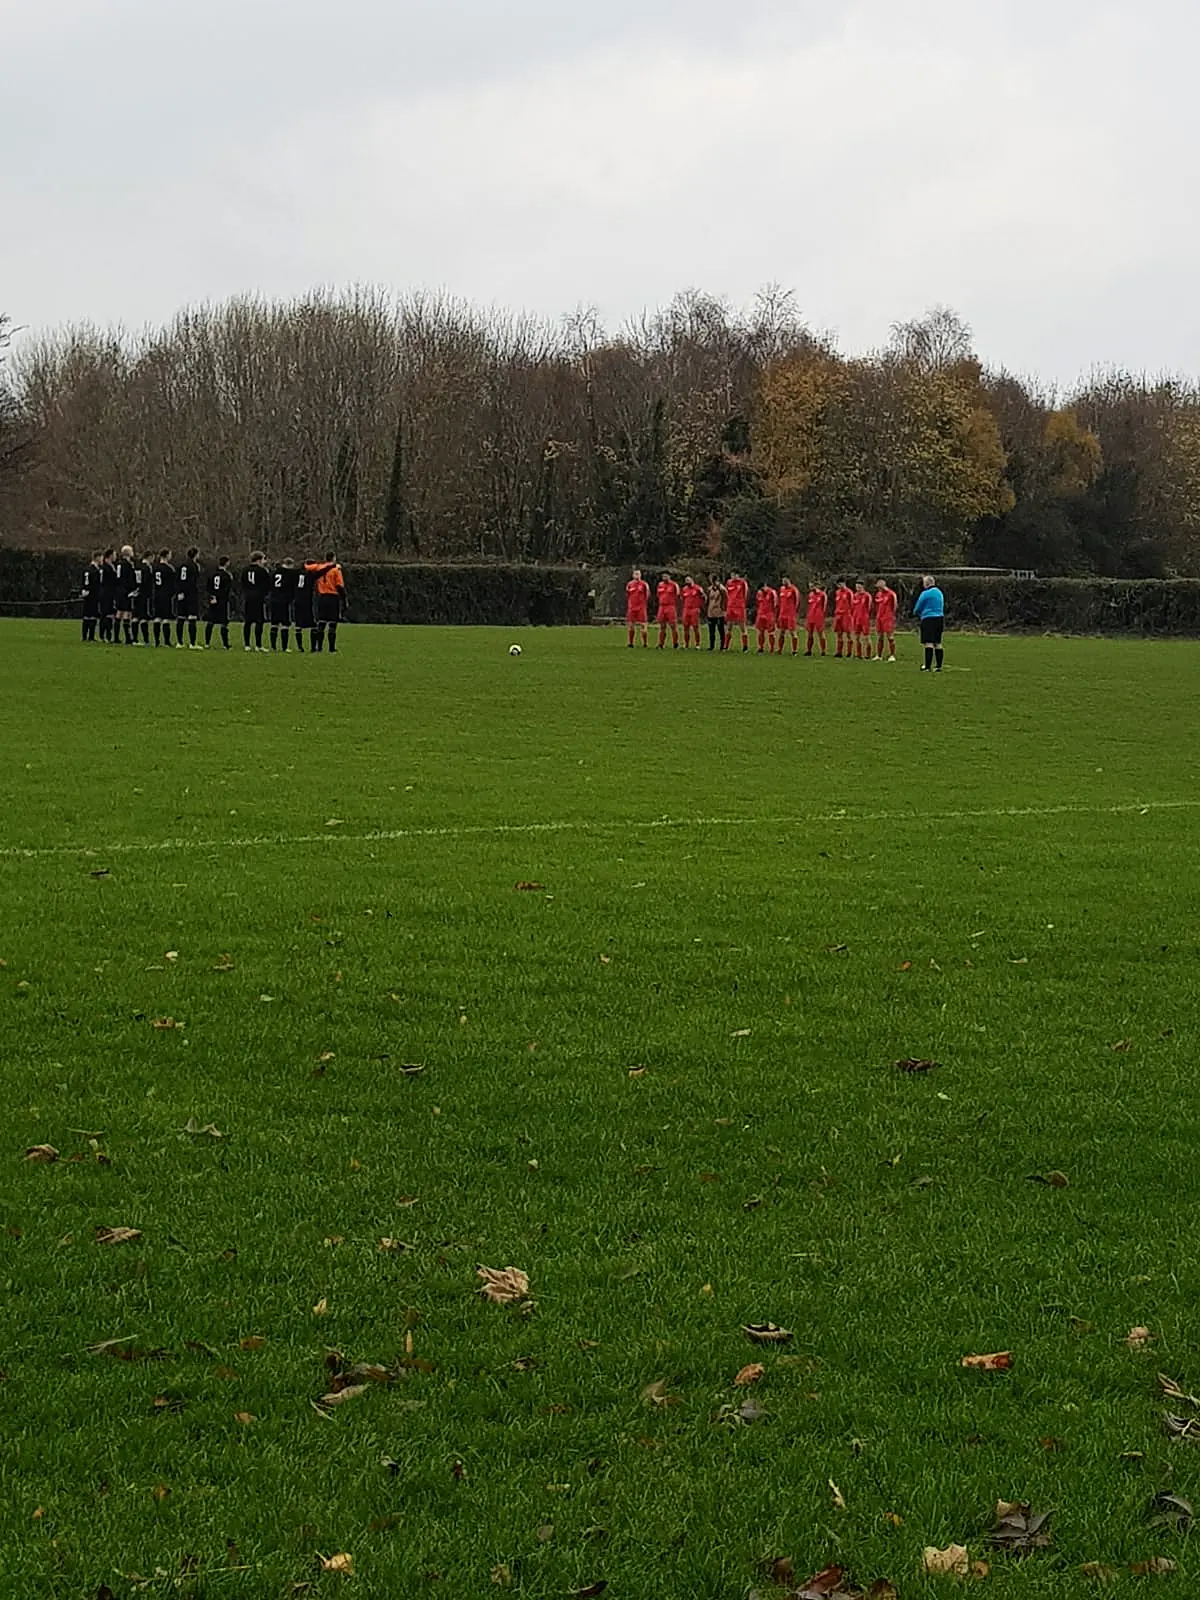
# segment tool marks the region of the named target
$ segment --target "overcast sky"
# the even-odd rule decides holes
[[[0,310],[34,329],[76,320],[137,326],[166,319],[181,305],[255,291],[274,297],[355,281],[433,290],[553,316],[593,304],[610,325],[694,286],[746,303],[767,282],[792,288],[804,317],[853,352],[882,342],[891,323],[943,302],[966,317],[987,362],[1066,383],[1096,363],[1200,374],[1200,106],[1194,84],[1200,13],[1193,0],[339,0],[0,0]]]

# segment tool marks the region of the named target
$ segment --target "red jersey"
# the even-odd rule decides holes
[[[749,585],[745,578],[731,577],[727,584],[727,609],[726,616],[727,622],[744,622],[746,618]]]
[[[778,620],[780,628],[786,629],[795,627],[796,623],[800,598],[799,590],[789,582],[781,585],[778,595]]]
[[[876,627],[878,632],[888,634],[895,632],[897,594],[889,588],[876,590],[875,603]]]
[[[699,623],[701,609],[705,599],[705,592],[701,586],[691,583],[683,587],[682,591],[683,611],[685,622]]]
[[[808,626],[817,629],[823,629],[825,625],[827,602],[827,594],[823,589],[815,587],[808,592],[807,601],[806,622]]]
[[[680,586],[673,579],[664,579],[657,585],[657,593],[658,613],[660,618],[675,619],[680,593]]]
[[[871,598],[869,593],[855,591],[852,596],[851,605],[851,617],[855,630],[861,632],[869,632],[871,613]]]
[[[644,579],[633,579],[626,585],[627,601],[627,618],[631,620],[645,619],[647,611],[650,590],[649,585]]]
[[[835,594],[834,621],[835,630],[848,631],[852,621],[852,613],[853,591],[843,587],[837,589]]]
[[[757,591],[755,625],[757,629],[774,628],[778,606],[778,596],[775,590],[769,586],[764,586]]]

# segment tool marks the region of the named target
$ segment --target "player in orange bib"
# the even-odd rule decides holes
[[[815,582],[808,592],[806,604],[806,655],[812,656],[814,641],[819,641],[820,652],[823,657],[827,652],[826,625],[827,592]]]
[[[670,629],[674,649],[679,648],[678,621],[678,606],[681,592],[678,583],[668,576],[664,576],[657,585],[657,603],[658,649],[664,649],[667,629]]]
[[[758,653],[764,653],[765,648],[770,654],[775,652],[775,631],[778,608],[778,597],[776,589],[765,583],[756,593],[756,603],[755,628],[758,638]]]
[[[726,630],[723,649],[731,648],[734,626],[739,627],[741,635],[742,652],[746,652],[749,647],[747,619],[747,611],[749,584],[745,577],[735,573],[731,575],[726,584],[727,595]]]
[[[791,653],[795,656],[798,652],[798,614],[800,594],[798,589],[786,575],[782,580],[778,593],[777,644],[778,654],[783,655],[785,637],[791,637]]]
[[[871,596],[864,582],[859,580],[852,595],[851,612],[855,644],[855,658],[870,660],[872,656],[871,645],[871,621],[872,605]]]
[[[853,652],[852,645],[853,625],[852,614],[853,590],[845,579],[838,581],[835,592],[833,627],[835,638],[835,658],[850,657]]]
[[[631,580],[626,584],[628,648],[634,648],[636,631],[640,626],[643,649],[648,646],[648,606],[650,591],[648,583],[644,580],[640,569],[634,569]]]
[[[689,575],[685,577],[681,593],[683,612],[684,649],[688,649],[694,638],[695,647],[699,650],[701,641],[701,613],[705,600],[705,590]]]
[[[888,660],[894,662],[896,658],[895,649],[895,624],[898,596],[881,577],[876,583],[875,594],[875,620],[878,660],[884,659],[885,643],[888,650]]]

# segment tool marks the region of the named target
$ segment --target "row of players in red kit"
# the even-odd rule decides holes
[[[680,648],[680,614],[682,610],[683,649],[701,647],[702,618],[707,622],[710,650],[731,648],[735,630],[740,629],[742,652],[750,651],[748,613],[750,585],[744,576],[734,573],[724,582],[715,576],[706,588],[687,576],[682,585],[667,575],[656,584],[658,648],[664,649],[669,631],[674,649]],[[895,661],[896,594],[882,577],[871,594],[864,581],[839,580],[835,587],[833,621],[836,657]],[[784,654],[789,639],[793,656],[799,653],[800,590],[785,576],[777,589],[766,583],[755,594],[753,631],[757,636],[757,653]],[[637,568],[626,587],[628,648],[633,648],[639,629],[643,648],[648,647],[650,586]],[[808,591],[805,606],[806,655],[827,654],[827,590],[815,583]]]

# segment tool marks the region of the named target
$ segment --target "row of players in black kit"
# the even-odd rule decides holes
[[[82,640],[146,646],[184,647],[185,631],[190,649],[210,648],[216,630],[226,651],[231,648],[229,629],[235,579],[228,556],[221,557],[215,570],[206,577],[194,546],[176,568],[169,548],[138,558],[130,546],[95,553],[82,578]],[[270,649],[288,651],[294,625],[298,650],[304,651],[304,631],[309,631],[311,651],[336,653],[337,632],[345,597],[344,577],[332,551],[321,561],[308,561],[298,567],[288,558],[269,568],[264,553],[255,551],[241,576],[244,649],[264,652],[264,628],[269,627]],[[198,625],[202,614],[206,625],[203,646],[198,640]]]

